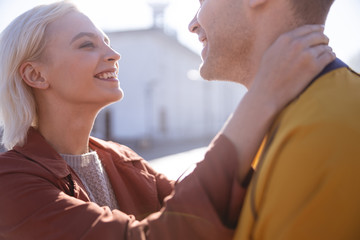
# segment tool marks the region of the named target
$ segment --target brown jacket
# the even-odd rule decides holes
[[[161,209],[164,197],[170,194],[173,187],[170,181],[150,168],[144,160],[127,147],[114,143],[91,138],[90,147],[97,151],[111,182],[121,211],[116,210],[112,211],[107,207],[100,207],[90,201],[81,182],[73,171],[36,130],[30,129],[26,144],[22,147],[18,146],[0,156],[0,239],[38,240],[45,239],[121,239],[220,239],[231,239],[243,198],[244,190],[240,188],[234,180],[236,175],[236,152],[231,143],[224,137],[220,137],[205,159],[194,172],[177,185],[175,193],[168,199],[165,207]],[[157,212],[140,222],[139,221],[153,212]]]

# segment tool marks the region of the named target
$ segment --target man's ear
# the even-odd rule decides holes
[[[42,89],[46,89],[50,86],[47,80],[38,69],[38,64],[34,62],[26,62],[21,65],[19,70],[22,77],[22,78],[26,84],[33,88]]]
[[[251,8],[255,8],[260,6],[268,1],[269,0],[249,0],[249,5]]]

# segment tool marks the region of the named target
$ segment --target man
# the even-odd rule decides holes
[[[302,94],[279,114],[263,143],[255,159],[256,171],[248,190],[236,234],[235,240],[254,239],[360,239],[360,194],[359,190],[360,176],[360,150],[358,143],[360,136],[360,76],[347,67],[344,63],[337,59],[329,65],[312,82]],[[199,40],[205,44],[202,52],[203,62],[200,71],[203,77],[210,80],[221,79],[242,83],[251,91],[253,87],[253,79],[265,50],[283,33],[303,24],[324,24],[333,0],[200,0],[201,7],[189,27],[190,31],[199,35]],[[280,40],[287,42],[286,37]]]

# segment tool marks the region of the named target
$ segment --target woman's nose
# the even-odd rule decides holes
[[[108,47],[109,51],[107,55],[106,54],[106,59],[104,60],[109,61],[117,61],[121,59],[121,55],[116,51],[113,48],[109,47],[109,49]]]

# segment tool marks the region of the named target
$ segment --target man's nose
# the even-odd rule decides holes
[[[197,18],[197,14],[196,14],[189,24],[188,28],[190,32],[195,33],[196,33],[197,29],[199,28],[199,24]]]

